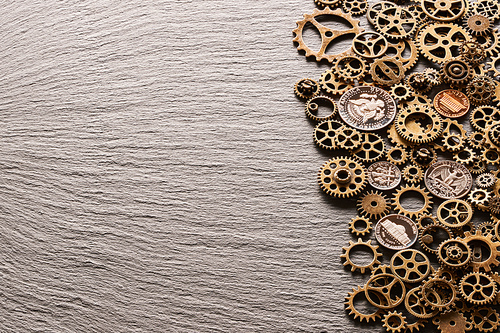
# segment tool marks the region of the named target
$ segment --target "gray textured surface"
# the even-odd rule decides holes
[[[359,327],[343,312],[343,299],[351,287],[367,279],[344,270],[338,255],[349,239],[346,222],[354,215],[353,209],[345,210],[322,194],[316,182],[317,169],[329,157],[316,149],[311,139],[312,127],[303,114],[303,103],[295,98],[291,89],[298,77],[317,77],[325,69],[299,55],[291,42],[295,21],[314,8],[313,0],[263,1],[178,1],[31,0],[27,1],[4,1],[0,7],[0,60],[0,117],[2,124],[0,143],[0,277],[0,332],[374,332],[381,326]]]

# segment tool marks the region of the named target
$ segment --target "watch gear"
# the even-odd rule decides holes
[[[493,24],[489,17],[483,14],[480,14],[476,12],[470,12],[463,20],[464,25],[469,33],[474,36],[481,35],[486,35],[492,32]]]
[[[437,217],[440,222],[447,227],[452,228],[458,228],[463,226],[471,221],[473,214],[473,210],[469,203],[463,200],[459,199],[450,199],[443,202],[438,208],[437,213]]]
[[[465,86],[473,77],[473,72],[469,64],[463,60],[459,59],[450,59],[444,63],[440,71],[443,82],[447,83],[452,87],[458,87]]]
[[[488,105],[477,107],[471,111],[470,116],[470,120],[472,127],[478,131],[485,132],[487,126],[489,126],[494,121],[500,121],[500,110],[496,107]]]
[[[382,320],[382,326],[386,328],[387,332],[397,333],[402,331],[406,326],[406,317],[402,315],[402,313],[395,311],[391,311],[384,315],[384,316]]]
[[[461,294],[464,299],[470,303],[477,305],[482,305],[490,303],[494,300],[497,292],[496,282],[488,275],[484,273],[476,272],[472,272],[465,275],[461,280],[459,284],[459,289]]]
[[[479,308],[475,308],[471,313],[471,320],[474,327],[482,332],[492,332],[496,330],[499,324],[500,318],[498,314],[495,310],[490,307],[481,307]]]
[[[405,71],[409,70],[415,66],[419,57],[419,52],[417,47],[415,43],[412,39],[404,39],[392,42],[388,42],[388,46],[384,56],[387,58],[393,58],[401,62]]]
[[[430,142],[437,138],[441,134],[442,128],[442,120],[438,113],[429,107],[410,106],[400,111],[396,116],[395,123],[397,133],[406,140],[418,144],[422,144]]]
[[[460,51],[461,57],[467,62],[472,65],[480,65],[484,60],[486,56],[484,49],[478,42],[474,41],[465,41],[461,46]]]
[[[431,196],[427,190],[419,186],[413,185],[407,185],[399,188],[394,195],[393,200],[393,204],[394,210],[400,214],[413,218],[417,217],[422,214],[427,214],[431,208],[432,201],[431,200]],[[418,193],[423,199],[423,205],[417,210],[411,210],[405,209],[402,205],[401,200],[401,196],[409,192]]]
[[[392,86],[390,92],[392,97],[397,101],[403,101],[409,98],[412,94],[412,88],[406,84],[400,83]]]
[[[340,257],[345,259],[344,266],[351,266],[351,271],[359,270],[363,275],[367,269],[370,271],[374,269],[375,266],[382,263],[377,259],[383,255],[377,251],[379,245],[372,245],[370,240],[365,242],[359,237],[357,242],[349,241],[349,247],[341,247],[344,252]],[[373,256],[373,258],[370,263],[362,265],[356,264],[351,261],[350,254],[355,247],[356,250],[368,248],[371,252]]]
[[[421,296],[421,286],[412,289],[407,292],[405,299],[405,308],[409,313],[417,318],[422,319],[431,318],[439,313],[439,309],[432,309],[430,306],[426,305]]]
[[[357,217],[351,219],[349,223],[349,228],[351,232],[357,236],[363,236],[370,232],[372,228],[372,222],[370,222],[368,218],[364,217],[357,216]]]
[[[472,324],[468,322],[466,318],[464,317],[463,313],[456,311],[451,311],[442,313],[434,318],[432,322],[437,326],[441,333],[450,333],[470,331],[472,328]]]
[[[451,23],[445,23],[437,22],[424,26],[420,31],[416,40],[421,54],[429,60],[438,64],[441,64],[456,57],[459,53],[460,47],[464,41],[471,40],[471,36],[463,28]]]
[[[479,188],[477,188],[472,190],[469,194],[468,198],[471,203],[475,205],[478,209],[485,211],[489,209],[489,201],[491,197],[491,192],[485,189]]]
[[[496,183],[498,179],[491,173],[487,172],[487,173],[480,174],[476,179],[476,185],[481,188],[484,189],[490,188]]]
[[[396,146],[389,149],[386,154],[387,156],[387,160],[392,163],[396,165],[401,165],[405,163],[408,159],[408,153],[406,149],[404,147],[400,146]]]
[[[398,278],[391,273],[382,273],[370,277],[365,286],[365,295],[367,300],[373,305],[383,309],[391,309],[396,307],[399,305],[405,300],[406,290],[405,284]],[[375,294],[379,302],[378,303],[372,298]]]
[[[482,160],[476,159],[470,164],[466,166],[470,173],[476,175],[483,173],[484,173],[487,169],[486,163]]]
[[[315,0],[315,3],[319,6],[324,7],[328,6],[332,8],[336,7],[342,0]]]
[[[358,199],[357,204],[358,209],[361,215],[368,217],[372,219],[379,219],[384,216],[388,214],[390,206],[390,202],[384,194],[378,191],[371,191],[366,193]]]
[[[395,7],[396,5],[395,3],[388,1],[379,1],[381,2],[377,2],[370,5],[366,15],[368,21],[371,25],[375,25],[375,21],[378,14],[379,13],[387,8]]]
[[[333,120],[327,120],[320,123],[315,127],[313,137],[314,140],[317,145],[324,149],[335,149],[340,147],[336,144],[336,139],[339,129],[344,126],[341,122]]]
[[[436,69],[432,68],[428,68],[424,69],[423,73],[430,85],[435,86],[436,86],[442,83],[440,73]]]
[[[424,73],[415,72],[408,75],[405,79],[405,84],[412,88],[412,89],[421,93],[426,93],[431,90],[432,86],[429,79],[428,78]]]
[[[388,137],[393,144],[397,147],[406,147],[413,146],[414,144],[404,139],[404,138],[399,135],[393,122],[388,128],[387,133]]]
[[[476,76],[467,86],[467,95],[471,103],[475,105],[484,105],[489,103],[493,99],[494,93],[496,86],[494,82],[490,77],[486,76]]]
[[[479,0],[474,4],[473,11],[479,14],[484,15],[491,18],[491,19],[496,20],[500,17],[500,6],[498,2],[494,0]]]
[[[438,224],[438,221],[436,217],[431,214],[422,214],[416,219],[416,223],[419,229],[420,230],[421,230],[430,225]]]
[[[483,153],[482,155],[483,161],[489,164],[494,165],[500,164],[500,153],[497,149],[493,148],[483,149]]]
[[[423,168],[426,168],[433,164],[437,161],[437,155],[434,149],[428,146],[417,146],[411,148],[410,154],[410,158],[411,162]]]
[[[456,297],[456,291],[455,287],[451,282],[441,278],[432,278],[423,284],[421,294],[423,299],[425,303],[433,309],[438,309],[442,311],[450,309],[453,305],[455,301]]]
[[[308,99],[319,93],[320,87],[319,89],[319,84],[314,80],[307,78],[305,78],[300,80],[295,84],[294,89],[295,93],[299,98]]]
[[[491,213],[496,215],[500,214],[500,197],[496,195],[494,196],[492,196],[489,200],[488,206]]]
[[[366,187],[366,172],[365,167],[358,162],[348,157],[337,157],[329,160],[319,169],[318,180],[319,184],[323,191],[332,196],[339,198],[347,198],[360,193]]]
[[[416,184],[414,183],[419,183],[423,178],[424,174],[422,168],[417,165],[409,165],[403,169],[402,173],[403,177],[407,183]]]
[[[447,132],[442,135],[443,141],[443,147],[448,151],[453,152],[457,152],[464,148],[464,143],[465,137],[457,133],[453,133]]]
[[[420,230],[419,242],[423,250],[433,254],[437,254],[439,246],[442,242],[453,238],[453,235],[449,228],[441,224],[437,223],[438,224],[430,224]]]
[[[374,162],[378,160],[384,156],[385,150],[385,145],[384,141],[378,134],[366,132],[361,134],[361,146],[353,151],[353,155],[363,162],[369,163]]]
[[[460,240],[452,238],[444,241],[439,245],[437,252],[438,259],[442,266],[450,268],[454,270],[464,268],[468,265],[472,257],[472,254],[471,250],[466,243]]]
[[[337,106],[334,100],[330,97],[318,95],[308,100],[306,104],[305,111],[306,115],[311,119],[318,122],[322,122],[333,118],[337,112]],[[328,108],[329,114],[323,116],[319,115],[320,107]]]
[[[343,125],[338,131],[335,139],[338,146],[345,149],[352,150],[357,148],[361,146],[362,142],[362,134],[357,130],[346,125]]]
[[[378,308],[373,312],[368,314],[363,313],[359,310],[355,308],[354,301],[357,296],[360,295],[365,296],[365,288],[357,285],[357,288],[352,288],[352,292],[349,292],[347,297],[345,299],[346,311],[349,311],[349,315],[354,315],[354,319],[359,319],[360,322],[366,321],[369,324],[370,320],[375,321],[380,318],[384,312],[382,309]]]
[[[497,240],[496,238],[495,229],[496,225],[495,223],[490,221],[485,221],[487,222],[483,222],[478,225],[478,230],[484,235],[489,234],[493,235],[492,241],[493,240]]]
[[[476,157],[476,155],[472,149],[468,147],[464,147],[461,151],[454,153],[453,158],[456,162],[466,165],[468,165],[472,164]]]
[[[488,71],[493,73],[493,76],[496,77],[500,76],[500,69],[499,71],[500,65],[500,56],[496,55],[496,56],[491,58],[490,62],[488,62],[488,67],[489,67]],[[495,89],[496,87],[497,83],[496,85],[495,83]]]

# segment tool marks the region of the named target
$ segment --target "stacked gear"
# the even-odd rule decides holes
[[[381,1],[371,5],[365,0],[314,0],[318,8],[297,22],[293,42],[306,56],[331,65],[318,80],[307,78],[299,80],[294,87],[297,96],[306,102],[305,113],[315,124],[313,139],[318,146],[335,154],[319,169],[318,184],[326,194],[339,199],[355,199],[359,214],[345,223],[356,238],[342,248],[344,265],[369,277],[365,285],[353,287],[346,298],[346,310],[361,322],[380,321],[387,332],[417,332],[432,324],[441,332],[495,332],[500,324],[500,274],[500,55],[500,31],[494,27],[500,18],[500,5],[497,0],[479,0],[475,2],[464,0],[422,0],[410,3]],[[304,30],[312,28],[318,30],[321,40],[318,50],[311,48],[304,40]],[[352,258],[352,252],[368,251],[372,260],[361,264]],[[347,23],[348,29],[337,29],[324,25],[325,18]],[[366,31],[354,17],[365,14],[372,28]],[[422,203],[419,209],[409,205],[403,200],[409,196],[418,197]],[[346,50],[331,46],[350,37],[353,43]],[[392,251],[389,265],[382,264],[382,247]],[[373,311],[358,308],[359,299],[373,305]],[[420,59],[426,69],[421,72],[413,69]],[[366,238],[375,235],[378,245]]]

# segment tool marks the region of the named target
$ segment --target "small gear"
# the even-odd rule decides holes
[[[343,125],[338,131],[335,139],[338,146],[345,149],[352,150],[357,148],[361,146],[362,142],[362,134],[357,130],[346,125]]]
[[[497,312],[493,308],[489,307],[481,307],[479,308],[475,308],[471,313],[471,320],[474,327],[482,332],[492,332],[496,330],[499,326],[500,318]]]
[[[448,132],[443,134],[443,147],[448,151],[453,152],[457,152],[463,149],[465,140],[463,136],[457,133],[450,133]]]
[[[375,28],[383,35],[387,38],[398,39],[407,38],[411,36],[417,27],[417,21],[411,12],[404,8],[397,6],[387,8],[378,13],[378,14],[374,21],[375,23]]]
[[[318,6],[323,7],[328,7],[326,6],[333,8],[340,4],[342,0],[315,0],[315,2]]]
[[[416,220],[417,225],[420,231],[421,230],[422,230],[429,225],[438,224],[438,221],[436,217],[431,214],[421,214]]]
[[[483,222],[478,225],[478,230],[484,235],[489,234],[493,235],[492,241],[493,240],[498,240],[496,239],[495,228],[496,230],[496,225],[495,223],[490,221],[485,221],[487,222]]]
[[[426,168],[433,164],[437,161],[437,155],[434,149],[428,146],[417,146],[411,148],[410,154],[410,158],[411,162],[423,168]]]
[[[486,132],[487,134],[486,139],[489,145],[492,145],[497,147],[500,148],[500,122],[496,122],[498,123],[493,123],[486,128]]]
[[[490,303],[494,300],[497,292],[496,282],[488,275],[484,273],[476,272],[472,272],[465,275],[461,280],[459,284],[459,289],[461,294],[464,299],[470,303],[477,305],[482,305]]]
[[[487,173],[480,174],[476,179],[476,185],[480,188],[485,189],[490,188],[496,183],[498,179],[491,173],[487,172]]]
[[[480,188],[476,188],[471,191],[468,196],[469,201],[481,210],[488,210],[489,201],[491,197],[491,192],[485,189]]]
[[[363,162],[368,162],[366,163],[374,162],[378,160],[384,156],[385,152],[385,144],[383,139],[377,134],[367,132],[369,133],[361,133],[361,141],[362,143],[360,147],[353,151],[353,155]]]
[[[476,159],[470,164],[466,166],[470,173],[474,175],[478,175],[485,172],[487,170],[487,166],[485,162],[482,160]]]
[[[472,257],[472,252],[468,245],[464,242],[460,240],[452,238],[445,241],[440,244],[437,251],[438,261],[444,266],[453,269],[453,270],[466,267],[469,263]]]
[[[437,213],[437,217],[440,222],[447,227],[452,228],[459,228],[470,222],[472,218],[473,214],[473,210],[469,203],[463,200],[459,199],[450,199],[443,202],[438,208]]]
[[[365,188],[367,181],[365,167],[358,162],[348,157],[337,157],[329,160],[320,168],[318,176],[318,181],[321,188],[328,194],[338,198],[347,198],[360,193]]]
[[[308,100],[306,104],[305,111],[306,115],[311,119],[318,122],[322,122],[333,118],[337,112],[337,106],[334,100],[330,97],[318,95]],[[322,106],[326,108],[330,111],[327,115],[319,115],[319,112]]]
[[[420,182],[423,178],[424,174],[422,168],[417,165],[409,165],[403,169],[402,173],[403,177],[407,183],[415,184]]]
[[[405,163],[408,159],[408,153],[407,151],[404,147],[398,146],[390,148],[387,152],[387,160],[392,163],[396,165],[401,165]]]
[[[366,13],[368,9],[368,4],[367,0],[344,0],[342,4],[342,6],[345,12],[350,14],[354,16],[357,16],[362,15]]]
[[[308,99],[319,93],[320,87],[319,89],[319,84],[314,80],[307,78],[305,78],[300,80],[295,84],[294,89],[295,93],[299,98]]]
[[[429,18],[420,5],[415,3],[416,4],[411,4],[406,8],[413,16],[416,19],[417,23],[417,28],[422,26],[428,22]]]
[[[386,86],[390,86],[398,83],[404,78],[405,70],[402,63],[394,58],[385,57],[380,59],[377,59],[371,64],[369,73],[375,82],[381,85]]]
[[[470,114],[470,120],[472,127],[478,131],[485,132],[487,126],[491,125],[495,121],[500,121],[500,110],[496,107],[488,105],[484,105],[486,106],[481,106],[474,109]]]
[[[478,65],[485,59],[486,55],[484,49],[478,42],[472,41],[466,41],[461,45],[460,52],[463,59],[473,66]]]
[[[393,85],[391,88],[390,92],[392,97],[397,101],[403,101],[409,98],[412,94],[412,88],[409,86],[405,84],[399,83],[400,84]]]
[[[453,234],[449,228],[439,223],[434,224],[430,224],[426,226],[420,230],[419,238],[419,242],[423,250],[433,254],[437,254],[439,247],[442,242],[453,238]]]
[[[454,24],[441,22],[436,22],[422,27],[417,37],[417,44],[420,50],[420,53],[429,60],[438,64],[441,64],[456,57],[459,53],[460,47],[464,41],[471,40],[471,36],[467,33],[465,29]]]
[[[489,37],[491,41],[489,46],[485,48],[485,52],[488,57],[493,57],[498,55],[500,51],[500,33],[499,31],[496,27],[492,32],[488,37]]]
[[[384,315],[384,316],[382,320],[383,325],[382,326],[386,328],[387,332],[397,333],[402,331],[406,326],[406,318],[402,313],[395,311],[391,311]]]
[[[437,138],[441,134],[442,128],[442,121],[440,116],[435,110],[428,107],[409,106],[409,107],[402,110],[396,115],[395,124],[397,132],[406,140],[414,143],[421,144],[430,142]]]
[[[438,314],[439,309],[432,309],[430,306],[426,305],[421,296],[421,286],[412,289],[407,292],[405,299],[405,307],[408,312],[415,317],[420,319],[431,318]]]
[[[371,59],[380,57],[385,54],[388,47],[388,42],[384,36],[378,33],[374,32],[363,32],[355,36],[352,42],[352,47],[354,52],[358,55],[365,58]]]
[[[484,162],[485,162],[492,165],[496,165],[500,164],[500,153],[497,149],[493,148],[487,148],[489,149],[484,149],[482,156]]]
[[[334,63],[333,67],[334,73],[338,75],[340,78],[346,82],[352,83],[356,80],[360,80],[367,74],[369,66],[366,61],[362,58],[356,55],[347,55],[340,58]]]
[[[493,26],[493,22],[489,18],[489,17],[483,14],[480,14],[476,12],[470,12],[463,20],[464,25],[469,33],[474,36],[478,36],[479,35],[483,36],[491,33]]]
[[[372,228],[372,222],[370,222],[368,218],[358,216],[356,217],[351,219],[349,223],[349,228],[354,235],[358,236],[363,236],[370,232]]]
[[[342,94],[354,86],[350,83],[346,82],[338,75],[332,70],[326,70],[322,75],[319,81],[321,88],[328,93],[334,95],[338,95]]]
[[[473,72],[469,64],[463,60],[459,59],[450,59],[444,63],[442,67],[440,72],[443,82],[447,83],[452,87],[461,87],[466,85],[473,77]]]
[[[485,142],[485,140],[484,133],[480,131],[474,131],[476,132],[472,132],[467,139],[471,147],[475,149],[481,149],[483,146]]]
[[[376,310],[371,313],[367,314],[361,312],[355,308],[355,299],[359,294],[364,296],[365,292],[365,288],[357,285],[357,288],[352,288],[352,292],[349,292],[347,297],[345,299],[346,311],[349,311],[349,315],[354,315],[354,319],[359,319],[360,322],[366,321],[369,324],[370,320],[375,321],[380,318],[384,312],[382,309],[376,308]]]
[[[411,185],[407,185],[399,188],[394,195],[393,200],[393,204],[394,210],[403,215],[413,218],[417,217],[422,214],[427,214],[431,208],[432,200],[431,196],[427,190],[419,186]],[[407,193],[418,193],[423,200],[423,205],[417,210],[410,210],[406,209],[402,206],[401,199],[402,195]]]
[[[377,259],[383,255],[377,251],[379,245],[372,245],[370,239],[365,243],[360,237],[357,242],[349,241],[349,247],[341,247],[344,252],[340,257],[345,259],[344,266],[351,266],[351,271],[359,270],[363,275],[367,269],[370,271],[374,269],[375,266],[382,263]],[[373,256],[373,258],[370,263],[361,265],[355,264],[350,258],[350,254],[355,247],[356,250],[368,248],[371,252]]]
[[[428,78],[424,73],[420,73],[416,72],[408,75],[405,79],[405,84],[412,88],[412,89],[421,93],[426,93],[431,90],[432,86],[429,79]]]
[[[389,212],[390,202],[384,194],[378,191],[372,191],[366,193],[358,199],[357,204],[358,209],[361,215],[368,217],[372,219],[379,219],[384,216]]]
[[[408,107],[412,105],[418,105],[418,106],[422,105],[426,106],[430,106],[432,105],[432,101],[430,100],[428,96],[421,94],[417,92],[414,92],[411,97],[410,96],[407,100],[399,102],[399,109]]]
[[[473,163],[476,157],[476,155],[472,149],[468,147],[464,147],[462,150],[457,152],[453,154],[453,159],[457,162],[463,164],[467,166]]]
[[[339,129],[344,126],[341,122],[333,120],[327,120],[320,123],[315,127],[314,132],[313,139],[317,145],[324,149],[331,149],[329,150],[335,149],[340,147],[336,144],[336,139]]]
[[[493,98],[496,87],[495,82],[490,77],[486,76],[476,76],[467,86],[467,95],[471,103],[475,105],[485,105],[489,103]]]
[[[440,73],[436,69],[432,68],[426,68],[423,72],[424,76],[425,76],[427,81],[429,82],[431,86],[436,86],[442,83]]]

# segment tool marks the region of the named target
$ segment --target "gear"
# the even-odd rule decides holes
[[[350,54],[352,51],[351,47],[347,50],[334,54],[326,54],[327,49],[337,38],[350,34],[358,34],[364,31],[364,29],[359,28],[359,20],[353,19],[351,15],[344,13],[339,9],[333,10],[328,7],[326,7],[322,10],[315,9],[312,14],[304,14],[304,19],[296,22],[298,27],[292,31],[295,35],[293,41],[298,44],[297,49],[305,52],[306,57],[315,57],[316,61],[326,60],[326,61],[331,62],[340,57]],[[313,25],[319,31],[321,38],[321,46],[318,51],[314,51],[305,44],[302,37],[304,28],[308,23]],[[337,30],[331,29],[323,25],[315,19],[319,16],[328,16],[334,19],[341,19],[346,21],[350,24],[352,28],[345,30]],[[326,0],[316,0],[319,1],[328,1]]]
[[[426,68],[423,72],[423,73],[426,78],[427,82],[432,86],[436,86],[442,83],[440,73],[436,69],[432,68]]]
[[[383,57],[385,58],[377,59],[371,64],[369,73],[375,82],[381,85],[390,86],[398,83],[404,78],[405,70],[402,63],[394,58]]]
[[[338,131],[342,126],[344,126],[341,122],[333,120],[327,120],[320,123],[315,127],[314,132],[313,139],[317,145],[324,149],[330,149],[330,150],[334,149],[339,148],[336,142]]]
[[[447,267],[453,269],[465,268],[469,263],[472,254],[471,250],[466,243],[460,240],[456,239],[448,239],[440,244],[437,251],[437,255],[439,261],[443,267]]]
[[[361,215],[368,217],[372,219],[379,219],[384,216],[389,212],[390,203],[386,196],[380,192],[376,191],[372,191],[367,193],[366,193],[358,199],[357,204],[358,209]]]
[[[355,308],[354,301],[356,297],[360,294],[364,296],[365,292],[365,288],[357,285],[357,288],[352,288],[352,292],[349,292],[348,295],[345,299],[346,311],[349,311],[349,315],[354,315],[354,319],[359,319],[360,322],[366,321],[369,324],[370,320],[375,321],[380,318],[384,312],[383,310],[378,308],[373,312],[369,314],[365,314],[360,312],[359,310]]]
[[[463,23],[469,33],[474,36],[479,36],[477,35],[483,36],[491,33],[493,26],[493,24],[489,17],[483,14],[479,14],[476,12],[471,12],[464,18]]]
[[[434,20],[439,21],[447,22],[456,20],[463,16],[467,9],[467,0],[451,1],[429,0],[421,0],[421,6],[423,10],[428,16]]]
[[[488,71],[493,73],[493,76],[496,77],[500,76],[500,69],[499,71],[500,65],[500,56],[497,55],[497,56],[491,58],[491,61],[489,62],[488,63],[489,70]],[[495,87],[496,89],[496,84]]]
[[[471,174],[477,175],[485,172],[487,169],[486,163],[484,161],[476,159],[471,164],[467,166],[467,168]]]
[[[315,2],[318,6],[322,7],[326,7],[328,6],[332,8],[336,7],[342,0],[315,0]]]
[[[465,140],[463,136],[457,133],[452,133],[446,132],[448,133],[443,134],[443,147],[448,151],[453,152],[457,152],[463,149]]]
[[[475,105],[484,105],[489,103],[493,98],[496,87],[495,82],[490,77],[486,76],[476,76],[467,86],[467,95],[471,103]]]
[[[496,123],[493,123],[488,126],[487,127],[485,132],[487,133],[486,140],[490,146],[495,146],[499,148],[500,148],[500,121]]]
[[[486,149],[484,150],[482,155],[483,161],[487,163],[492,165],[496,165],[500,164],[500,153],[497,149],[491,148],[490,149]]]
[[[485,59],[486,55],[484,49],[478,42],[472,41],[466,41],[461,45],[460,52],[462,58],[470,64],[473,65],[479,65]]]
[[[368,218],[358,216],[356,217],[351,219],[349,223],[349,228],[354,235],[358,236],[363,236],[370,232],[372,228],[372,222],[370,222]]]
[[[481,106],[474,109],[470,114],[470,120],[471,124],[476,130],[481,132],[485,132],[487,126],[491,124],[494,121],[500,121],[500,110],[496,107],[485,105],[486,106]]]
[[[410,154],[410,160],[415,164],[423,168],[426,168],[433,164],[437,161],[437,155],[435,151],[435,150],[430,147],[420,146],[416,146],[418,147],[412,147]]]
[[[431,214],[421,214],[416,220],[417,225],[419,229],[419,230],[423,230],[426,227],[430,225],[438,224],[438,221],[436,217],[435,217]]]
[[[421,286],[411,289],[407,294],[405,300],[405,308],[409,313],[417,318],[422,319],[431,318],[435,316],[439,311],[439,309],[433,309],[429,306],[426,305],[421,296]]]
[[[474,4],[473,12],[489,17],[494,20],[500,18],[500,6],[498,2],[493,0],[480,0]]]
[[[500,254],[498,249],[500,246],[500,242],[496,242],[492,240],[493,236],[491,235],[482,235],[480,231],[476,231],[474,234],[469,232],[464,232],[464,237],[460,239],[464,241],[472,250],[472,259],[469,264],[473,271],[477,272],[481,269],[486,272],[490,272],[493,266],[498,266],[500,263],[497,258]]]
[[[369,66],[365,60],[358,56],[354,55],[347,55],[340,58],[334,63],[333,70],[340,78],[346,82],[352,83],[356,80],[360,80],[367,74]]]
[[[432,278],[423,284],[421,293],[423,299],[425,303],[433,309],[448,310],[454,304],[456,297],[456,291],[454,285],[450,282],[445,279],[439,278]]]
[[[352,83],[348,83],[343,80],[332,70],[326,70],[322,75],[319,81],[322,89],[328,93],[333,95],[337,95],[342,94],[353,87]]]
[[[370,24],[375,25],[376,18],[380,12],[388,8],[395,7],[397,6],[392,2],[386,1],[380,1],[382,2],[378,2],[371,4],[367,12],[366,17]]]
[[[431,272],[430,261],[424,253],[414,249],[404,249],[406,250],[401,250],[394,254],[390,261],[392,273],[401,280],[407,283],[418,283],[425,279]]]
[[[361,146],[362,142],[362,134],[357,130],[346,125],[343,125],[338,131],[335,139],[339,147],[350,150],[355,149]]]
[[[397,101],[403,101],[409,98],[412,94],[412,88],[409,86],[405,84],[399,83],[400,84],[393,85],[390,92],[392,97]]]
[[[438,64],[441,64],[456,57],[459,53],[460,46],[467,40],[471,40],[470,35],[462,28],[454,24],[448,23],[431,23],[421,29],[417,37],[417,45],[421,52],[421,54],[429,60]]]
[[[447,240],[452,239],[453,235],[449,228],[441,224],[430,224],[420,230],[419,241],[422,249],[430,253],[437,254],[439,246],[442,242]]]
[[[472,164],[476,157],[476,156],[474,152],[471,148],[467,147],[465,147],[460,151],[454,154],[453,159],[457,162],[466,165],[466,166]]]
[[[491,197],[491,192],[485,189],[477,188],[470,192],[468,197],[469,201],[481,210],[486,211],[484,210],[488,210],[489,200]]]
[[[320,168],[318,176],[318,181],[323,191],[332,196],[339,198],[347,198],[359,194],[367,184],[365,167],[358,162],[348,157],[338,157],[331,159]]]
[[[417,73],[412,73],[408,75],[405,79],[405,84],[411,87],[412,89],[421,93],[426,93],[431,90],[432,86],[429,79],[428,78],[424,73],[420,73],[416,72]]]
[[[374,162],[378,160],[384,156],[385,152],[385,144],[382,138],[377,134],[367,132],[369,133],[361,133],[361,141],[362,143],[360,147],[353,151],[353,155],[355,156],[363,162],[368,162],[366,163]]]
[[[493,235],[492,241],[493,240],[498,240],[496,239],[495,230],[496,224],[493,222],[487,221],[479,224],[478,229],[484,235],[489,234]]]
[[[432,322],[437,326],[441,333],[450,333],[470,331],[472,329],[472,325],[467,320],[461,312],[455,311],[449,311],[451,312],[446,312],[439,315],[439,317],[435,317]]]
[[[422,168],[421,168],[417,165],[409,165],[403,169],[402,173],[403,177],[407,183],[416,184],[414,183],[419,183],[423,178],[424,174]]]
[[[398,134],[406,140],[414,143],[421,144],[430,142],[437,138],[441,134],[442,128],[442,121],[440,116],[435,110],[428,107],[409,106],[409,107],[402,110],[396,115],[395,124]]]
[[[417,21],[411,12],[404,8],[397,6],[381,10],[375,19],[375,28],[383,35],[387,38],[400,39],[407,38],[411,36],[417,27]]]
[[[482,305],[490,303],[494,300],[497,292],[496,282],[488,275],[484,273],[475,272],[471,272],[463,277],[460,282],[459,287],[460,292],[463,298],[470,303],[477,305]]]
[[[311,119],[318,122],[322,122],[333,118],[337,112],[337,106],[335,102],[332,98],[325,96],[319,96],[313,97],[307,101],[306,105],[305,110],[306,115]],[[327,107],[330,111],[328,115],[322,116],[318,114],[322,106]]]
[[[468,63],[463,60],[459,59],[450,59],[444,63],[440,71],[441,75],[443,81],[448,84],[452,87],[459,87],[464,86],[471,80],[473,76],[473,72],[471,68]]]
[[[493,309],[489,307],[483,307],[479,308],[476,308],[472,311],[471,316],[471,320],[474,327],[482,332],[492,332],[497,329],[499,324],[500,318],[497,312]]]
[[[393,58],[401,62],[405,71],[409,70],[415,66],[419,57],[418,49],[415,43],[410,39],[405,39],[395,42],[389,42],[387,48],[385,57],[389,58]]]
[[[470,134],[468,138],[468,141],[471,147],[475,149],[481,149],[483,146],[485,142],[484,132],[476,131]]]
[[[314,96],[319,93],[320,87],[319,89],[319,84],[314,80],[307,78],[305,78],[300,80],[295,84],[294,89],[295,93],[299,98],[308,99]]]
[[[398,278],[391,273],[382,273],[370,277],[366,284],[365,291],[366,299],[373,305],[383,309],[388,309],[395,308],[405,300],[406,290],[405,284]],[[375,294],[379,302],[378,303],[372,298]]]
[[[352,46],[355,53],[365,58],[376,58],[380,57],[385,54],[388,47],[388,43],[385,37],[379,33],[373,32],[364,32],[356,35],[352,42]]]
[[[350,14],[354,16],[357,16],[362,15],[366,13],[368,9],[368,4],[367,0],[344,0],[342,4],[342,6],[345,12]]]
[[[481,188],[484,189],[490,188],[497,182],[497,178],[493,174],[488,172],[489,173],[484,173],[479,175],[476,179],[476,185]]]
[[[420,5],[415,3],[416,4],[411,4],[406,8],[413,16],[416,19],[417,23],[417,28],[422,26],[428,22],[429,18]]]
[[[383,255],[377,251],[379,245],[372,245],[370,240],[365,242],[359,237],[358,240],[355,244],[353,241],[349,241],[349,247],[341,247],[344,252],[340,257],[345,259],[344,266],[351,266],[351,271],[359,270],[363,275],[367,269],[371,271],[377,264],[378,266],[381,262],[377,259]],[[362,265],[355,264],[350,258],[350,254],[355,247],[356,250],[369,248],[368,249],[372,252],[373,258],[370,263]]]
[[[407,151],[404,147],[398,146],[390,148],[387,152],[387,160],[392,163],[396,165],[400,165],[405,163],[406,162],[408,158],[408,153]]]
[[[406,147],[413,146],[414,144],[406,140],[399,135],[393,122],[388,128],[387,133],[388,137],[392,143],[398,147]]]
[[[383,325],[382,326],[386,328],[387,332],[397,333],[400,332],[406,327],[406,317],[402,315],[402,313],[394,311],[386,313],[382,320]]]
[[[399,188],[394,195],[393,200],[393,204],[395,212],[396,210],[400,214],[402,214],[411,218],[417,217],[422,214],[427,214],[431,208],[432,201],[431,200],[431,196],[428,191],[423,188],[419,186],[411,185],[407,185]],[[401,196],[407,193],[412,193],[410,192],[417,193],[422,197],[424,202],[421,208],[417,210],[409,210],[404,208],[401,203]]]
[[[459,228],[470,222],[472,218],[473,214],[473,210],[471,206],[465,201],[460,199],[450,199],[443,202],[438,208],[437,213],[437,217],[440,222],[447,227],[452,228]]]

